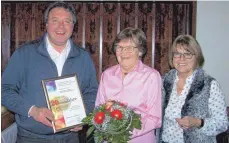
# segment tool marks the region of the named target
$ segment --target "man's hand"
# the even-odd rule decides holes
[[[47,108],[42,107],[40,108],[39,108],[35,106],[33,106],[29,114],[31,116],[37,121],[42,123],[46,125],[47,126],[52,127],[52,125],[51,121],[54,121],[54,116],[52,112]]]
[[[83,129],[83,126],[81,125],[79,125],[74,128],[69,131],[72,131],[77,132]]]

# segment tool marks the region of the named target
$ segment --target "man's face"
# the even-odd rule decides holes
[[[56,7],[58,8],[53,8],[50,12],[48,16],[48,21],[46,25],[46,27],[48,34],[49,41],[51,42],[52,46],[57,47],[65,47],[66,44],[69,38],[71,37],[74,25],[73,26],[73,21],[71,13],[67,11],[63,8],[60,8]]]

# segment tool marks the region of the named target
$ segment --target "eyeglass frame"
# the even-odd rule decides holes
[[[136,46],[128,46],[124,47],[119,45],[116,46],[116,51],[118,52],[122,52],[124,48],[125,48],[127,52],[131,52],[130,53],[134,51],[135,48],[139,48]],[[131,50],[132,51],[128,50],[128,48],[131,49],[129,48],[133,49]],[[118,50],[119,49],[121,50]]]
[[[172,52],[173,58],[181,58],[182,55],[185,59],[192,59],[193,55],[195,55],[195,54],[188,52],[190,53],[182,53],[176,52]],[[174,54],[179,54],[179,57],[175,57]],[[190,58],[187,58],[187,56],[189,56],[190,54]]]

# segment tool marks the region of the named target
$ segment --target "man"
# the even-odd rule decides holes
[[[20,47],[14,52],[2,76],[2,104],[10,110],[16,113],[15,117],[18,127],[18,136],[17,143],[29,143],[34,142],[45,143],[43,142],[52,143],[79,143],[77,131],[82,129],[82,127],[75,127],[74,129],[55,133],[54,135],[51,122],[54,118],[53,114],[47,107],[46,101],[42,85],[40,80],[61,76],[72,74],[77,74],[80,88],[86,108],[87,113],[91,112],[93,109],[97,91],[98,85],[96,77],[96,73],[93,62],[88,53],[82,48],[80,48],[72,42],[71,37],[75,22],[76,22],[76,16],[73,7],[63,2],[55,2],[48,7],[45,13],[45,19],[47,32],[40,41],[32,42],[26,44]]]

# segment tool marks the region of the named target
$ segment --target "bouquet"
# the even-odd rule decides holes
[[[95,108],[92,113],[91,113],[81,121],[85,124],[88,124],[90,128],[89,128],[87,132],[87,136],[89,136],[94,130],[94,137],[97,137],[99,143],[103,142],[101,141],[106,141],[112,143],[127,143],[131,138],[132,132],[134,128],[139,129],[141,129],[141,124],[140,115],[135,113],[135,112],[122,103],[121,102],[113,101],[108,101],[107,103],[99,105],[100,106],[95,107]]]

